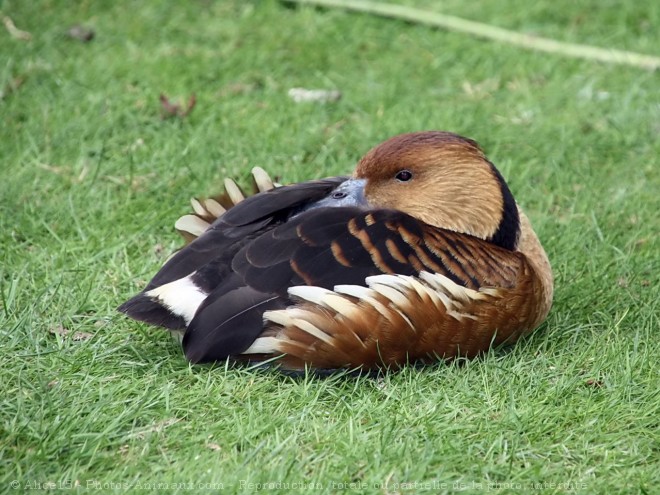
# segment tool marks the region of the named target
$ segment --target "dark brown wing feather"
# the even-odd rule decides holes
[[[170,258],[149,283],[143,291],[121,305],[118,309],[137,320],[176,330],[185,328],[185,322],[181,317],[177,316],[145,294],[152,289],[185,277],[195,272],[194,283],[207,292],[211,292],[232,274],[232,259],[240,249],[260,235],[282,223],[308,205],[326,196],[347,178],[342,176],[281,187],[249,197],[233,207],[215,221],[208,230]]]
[[[284,222],[301,207],[324,197],[346,179],[346,177],[338,177],[306,182],[278,188],[249,197],[229,210],[215,221],[206,232],[171,258],[152,279],[146,290],[184,277],[222,255],[227,249],[236,251],[245,243],[250,241],[255,236]]]
[[[483,286],[508,287],[515,278],[518,263],[516,254],[470,236],[431,227],[402,212],[391,210],[365,210],[345,207],[312,210],[263,234],[245,245],[234,257],[232,267],[251,287],[283,293],[289,286],[302,284],[319,286],[330,289],[339,284],[363,284],[367,276],[385,273],[408,275],[416,275],[422,270],[442,274],[461,286],[477,289]],[[288,267],[289,276],[279,272],[280,267]],[[280,282],[276,283],[269,279],[271,274],[276,274]]]
[[[244,284],[233,275],[217,290],[206,299],[189,325],[184,336],[183,345],[186,356],[192,363],[219,361],[246,350],[262,331],[262,315],[264,311],[285,308],[285,300],[277,295],[262,292]]]
[[[269,296],[278,296],[279,305],[290,304],[286,289],[292,286],[311,285],[331,289],[337,285],[365,285],[365,277],[382,274],[418,275],[421,270],[443,275],[460,286],[475,289],[482,287],[510,287],[516,280],[515,274],[521,263],[517,254],[472,237],[431,227],[402,212],[390,210],[365,210],[351,207],[311,209],[242,243],[231,262],[231,271],[236,282],[230,285],[220,285],[209,295],[209,301],[198,310],[184,341],[185,354],[195,362],[213,361],[225,356],[236,355],[245,350],[261,331],[261,314],[276,303]],[[250,307],[235,302],[235,291],[242,285],[261,295],[263,301],[268,301],[268,307],[250,301]],[[226,269],[208,264],[199,271],[200,276],[212,278],[211,270]],[[241,314],[237,320],[231,307]],[[213,227],[221,232],[223,227],[219,225]],[[260,221],[256,215],[250,220]],[[251,326],[245,327],[249,319]]]

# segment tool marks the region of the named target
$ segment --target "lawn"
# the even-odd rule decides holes
[[[0,25],[0,338],[0,492],[37,488],[53,491],[75,486],[79,492],[169,492],[286,493],[291,490],[320,493],[660,493],[660,72],[540,53],[429,27],[340,10],[293,8],[274,1],[72,2],[4,0],[0,9],[25,35]],[[260,165],[285,182],[349,173],[362,153],[391,135],[421,129],[450,130],[479,140],[529,215],[551,259],[556,277],[555,303],[546,324],[512,349],[496,349],[480,359],[369,377],[294,378],[256,370],[187,365],[178,346],[164,331],[128,320],[114,309],[143,286],[181,241],[172,226],[193,195],[217,194],[226,175],[247,185],[250,167]],[[399,2],[555,39],[658,55],[660,12],[658,2],[477,0],[408,0]],[[286,93],[293,87],[340,90],[343,98],[331,103],[294,103]],[[160,94],[183,106],[194,93],[197,104],[187,116],[164,117]],[[94,30],[91,42],[66,33],[76,23]]]

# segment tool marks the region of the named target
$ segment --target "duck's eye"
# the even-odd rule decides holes
[[[406,182],[412,179],[413,175],[409,170],[400,170],[395,176],[396,179],[402,182]]]
[[[339,191],[336,191],[332,193],[331,197],[334,199],[341,199],[346,197],[347,195],[347,193]]]

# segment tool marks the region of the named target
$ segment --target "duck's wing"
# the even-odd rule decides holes
[[[316,222],[301,222],[294,230],[307,247],[296,249],[291,262],[293,269],[304,283],[290,287],[286,290],[293,303],[284,309],[267,311],[263,316],[265,331],[242,353],[245,358],[258,361],[280,354],[282,367],[299,370],[309,365],[317,369],[397,367],[412,361],[464,356],[473,357],[494,345],[513,342],[536,327],[543,318],[543,286],[536,272],[522,253],[507,250],[471,236],[435,228],[399,212],[381,211],[362,212],[319,211],[309,214]],[[250,281],[250,272],[266,265],[265,260],[257,255],[258,245],[256,241],[237,254],[234,265]],[[285,225],[267,235],[272,236],[295,226]],[[345,214],[343,231],[338,218]]]
[[[452,287],[458,299],[465,293],[475,293],[483,288],[510,289],[516,285],[523,262],[521,255],[469,236],[431,227],[402,212],[390,210],[367,210],[349,207],[309,210],[245,242],[231,260],[231,281],[217,286],[199,306],[188,327],[183,343],[186,356],[193,362],[215,361],[243,353],[255,355],[277,353],[285,339],[290,353],[294,350],[332,349],[336,337],[319,326],[325,318],[327,325],[344,328],[333,332],[349,332],[353,345],[363,345],[351,331],[351,320],[342,317],[340,307],[351,311],[361,305],[361,294],[373,300],[368,278],[384,274],[415,280],[415,284],[429,286],[424,277],[430,274],[446,282],[443,287]],[[195,274],[199,287],[214,276],[218,267],[208,264]],[[362,327],[361,334],[371,340],[378,335],[380,329]],[[318,291],[329,296],[339,306],[333,307],[317,300]],[[362,305],[381,315],[388,305]],[[405,321],[394,309],[392,320]],[[430,309],[422,305],[417,308],[423,312]],[[265,325],[272,328],[262,334]],[[443,294],[435,300],[448,299]]]
[[[118,309],[134,319],[175,330],[183,329],[192,316],[183,311],[176,312],[176,308],[189,308],[212,290],[224,280],[230,278],[232,261],[237,252],[256,237],[284,222],[303,208],[326,196],[347,178],[342,176],[274,188],[244,199],[228,210],[224,212],[193,241],[170,258],[152,279],[143,291],[121,305]],[[175,308],[164,305],[160,299],[162,292],[167,292],[175,302],[180,294],[193,298],[189,301],[185,297],[178,301]],[[205,277],[195,277],[196,282],[190,282],[189,277],[205,267]],[[192,287],[191,291],[186,291],[187,284]],[[195,283],[202,284],[200,289]]]
[[[277,188],[247,198],[219,217],[204,234],[171,258],[154,277],[148,285],[146,290],[182,278],[208,263],[229,250],[235,252],[244,244],[260,234],[285,222],[304,207],[327,196],[330,192],[347,179],[345,176],[305,182]]]

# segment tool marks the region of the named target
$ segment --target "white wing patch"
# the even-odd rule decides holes
[[[199,307],[206,298],[208,294],[195,285],[191,278],[194,273],[170,283],[161,286],[146,292],[146,295],[157,301],[172,313],[184,318],[187,326],[193,318]]]

